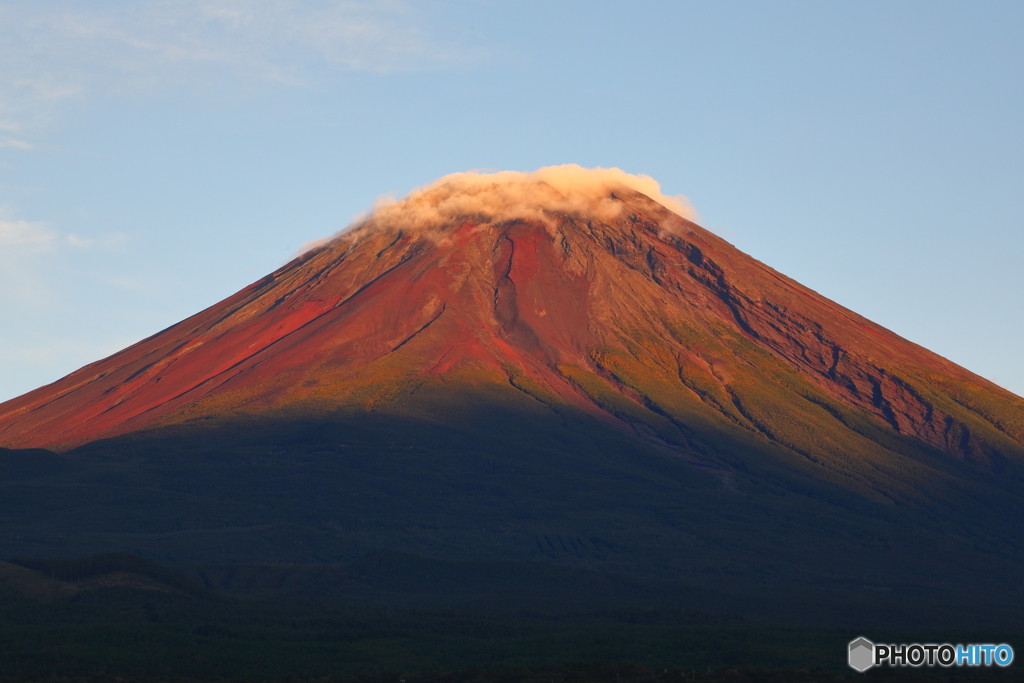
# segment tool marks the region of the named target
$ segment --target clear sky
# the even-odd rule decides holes
[[[613,167],[657,178],[665,194],[689,196],[706,226],[762,261],[836,301],[1014,391],[1024,395],[1024,212],[1024,3],[1017,2],[591,2],[459,0],[409,1],[180,0],[0,1],[0,401],[40,386],[197,312],[285,263],[305,242],[336,232],[383,194],[401,195],[448,173],[473,169],[531,170],[553,164]]]

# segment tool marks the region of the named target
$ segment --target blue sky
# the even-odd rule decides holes
[[[706,226],[764,262],[842,304],[1022,395],[1024,244],[1024,3],[913,2],[494,2],[483,0],[351,2],[264,0],[0,2],[0,401],[40,386],[197,312],[283,264],[306,242],[336,232],[383,194],[401,195],[448,173],[473,169],[529,170],[562,163],[619,168],[658,179],[665,194],[689,196]]]

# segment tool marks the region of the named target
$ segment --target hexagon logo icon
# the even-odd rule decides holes
[[[872,667],[874,663],[874,644],[862,636],[849,643],[848,662],[850,667],[859,672],[863,672]]]

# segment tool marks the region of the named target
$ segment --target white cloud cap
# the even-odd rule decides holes
[[[542,168],[533,172],[502,171],[493,173],[469,172],[447,175],[428,186],[415,190],[402,199],[383,198],[378,200],[369,216],[351,225],[345,232],[363,227],[384,226],[407,229],[438,228],[459,217],[474,217],[491,222],[518,219],[529,219],[548,222],[551,213],[588,213],[603,219],[613,218],[622,211],[622,203],[613,199],[613,192],[628,189],[642,193],[687,220],[697,220],[697,213],[685,196],[664,196],[658,182],[646,175],[633,175],[616,168],[585,169],[576,163]]]

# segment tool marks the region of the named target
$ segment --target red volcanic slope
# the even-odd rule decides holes
[[[1009,459],[1024,458],[1024,400],[803,287],[638,192],[622,189],[604,198],[622,205],[619,215],[600,219],[583,209],[495,222],[479,216],[457,218],[426,230],[375,221],[301,257],[222,302],[119,353],[0,406],[0,446],[69,448],[92,440],[203,417],[296,406],[380,409],[405,400],[423,383],[460,387],[491,383],[512,386],[542,400],[566,403],[621,424],[647,424],[664,440],[686,445],[680,434],[693,425],[750,432],[809,457],[876,446],[850,430],[852,416],[869,414],[878,425],[997,470]],[[850,432],[830,445],[821,430]]]

